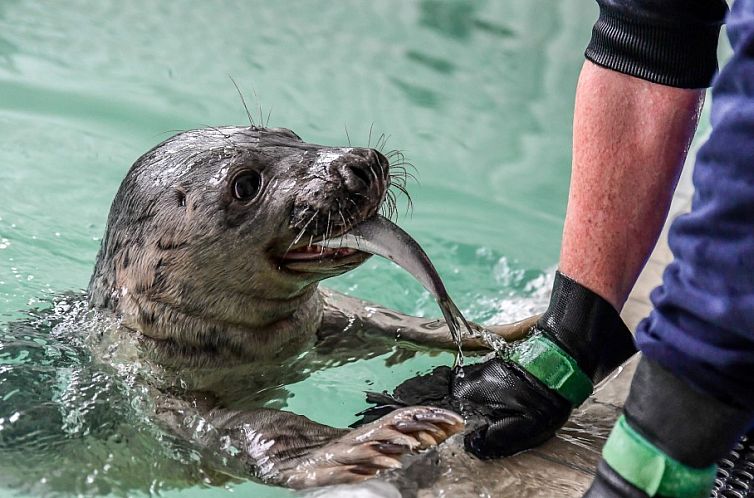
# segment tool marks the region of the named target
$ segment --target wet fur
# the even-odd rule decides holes
[[[315,289],[318,278],[288,276],[268,265],[266,252],[277,238],[288,245],[302,229],[312,239],[346,228],[353,220],[377,209],[383,198],[358,200],[340,209],[341,220],[326,220],[333,217],[321,207],[325,203],[341,200],[332,193],[341,188],[338,179],[310,169],[319,156],[341,150],[306,144],[288,130],[220,128],[186,132],[166,141],[139,158],[129,172],[113,202],[107,232],[89,288],[92,305],[118,312],[124,316],[124,324],[155,340],[154,350],[164,349],[166,357],[179,353],[187,363],[211,365],[213,361],[244,361],[274,355],[306,336],[312,336],[320,324],[322,305]],[[233,200],[226,184],[236,171],[247,167],[271,169],[262,197],[252,209]],[[308,207],[314,215],[307,226],[289,226],[288,221]]]
[[[339,312],[337,296],[318,291],[318,281],[354,269],[369,256],[359,254],[316,266],[307,271],[292,271],[280,262],[291,250],[339,234],[378,211],[387,197],[388,212],[396,211],[389,185],[405,191],[403,164],[395,167],[399,173],[390,174],[387,157],[372,149],[328,147],[306,143],[290,130],[253,127],[208,128],[180,133],[147,152],[131,167],[113,202],[106,231],[89,288],[90,304],[119,316],[121,325],[112,340],[135,349],[161,372],[155,396],[160,399],[157,416],[186,437],[195,437],[196,426],[202,419],[215,428],[208,446],[217,448],[217,438],[229,436],[242,451],[240,457],[249,470],[265,479],[296,487],[360,480],[399,463],[396,456],[438,442],[461,428],[462,422],[451,414],[429,408],[411,407],[362,429],[358,439],[350,431],[328,427],[287,412],[260,408],[259,390],[294,376],[292,358],[316,346],[321,337],[343,335],[345,318],[369,328],[370,318],[359,301],[350,315]],[[400,330],[414,327],[415,337],[437,345],[447,341],[447,333],[399,317],[388,324],[374,324],[373,329],[390,337]],[[261,173],[262,187],[257,197],[241,203],[233,194],[233,178],[250,169]],[[367,356],[385,348],[379,340],[359,349]],[[436,432],[434,439],[423,432],[429,426]],[[402,155],[392,155],[402,164]],[[372,441],[379,433],[384,440]]]

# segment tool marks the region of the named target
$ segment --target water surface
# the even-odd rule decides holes
[[[545,304],[548,274],[556,261],[568,187],[571,109],[576,79],[596,10],[590,0],[427,1],[305,1],[279,2],[74,0],[65,3],[6,0],[0,3],[0,253],[0,441],[0,496],[101,494],[192,496],[200,486],[205,496],[225,494],[225,487],[252,496],[288,496],[288,491],[212,474],[207,456],[154,426],[145,417],[150,405],[126,372],[96,366],[76,338],[80,324],[65,307],[78,302],[72,297],[56,314],[63,325],[43,321],[19,330],[16,321],[34,316],[29,309],[50,307],[54,296],[86,288],[111,200],[128,167],[142,153],[177,130],[245,122],[247,118],[228,75],[238,81],[257,120],[291,128],[307,141],[329,144],[373,145],[381,134],[388,136],[387,149],[400,148],[414,165],[419,182],[409,184],[414,206],[412,215],[399,218],[400,225],[422,244],[442,275],[453,298],[471,320],[491,322],[521,318]],[[363,391],[389,389],[407,377],[453,361],[451,353],[421,354],[394,366],[386,355],[325,370],[287,388],[286,408],[324,423],[345,427],[365,405]],[[414,315],[440,316],[433,299],[407,273],[375,257],[357,271],[327,282],[328,286]]]

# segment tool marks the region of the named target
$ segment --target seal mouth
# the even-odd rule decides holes
[[[327,274],[342,273],[358,266],[372,255],[355,249],[343,247],[339,248],[328,248],[315,243],[300,247],[291,249],[279,258],[280,267],[290,271]]]
[[[279,269],[300,273],[313,273],[333,276],[354,269],[373,255],[350,247],[327,247],[326,240],[335,239],[348,233],[356,224],[349,224],[345,230],[335,230],[331,233],[310,238],[304,242],[296,243],[297,241],[288,246],[286,250],[275,257]]]
[[[354,268],[372,255],[356,249],[343,247],[330,247],[324,241],[340,237],[347,233],[356,225],[377,215],[387,195],[391,180],[389,160],[378,151],[371,149],[350,148],[346,149],[329,149],[319,152],[306,184],[298,191],[291,207],[288,229],[294,237],[287,249],[277,254],[278,269],[334,275],[339,274]],[[308,243],[298,243],[308,239]]]
[[[294,262],[318,260],[329,258],[338,258],[347,257],[355,254],[360,251],[354,249],[346,248],[342,248],[334,249],[321,246],[317,244],[313,244],[289,251],[286,255],[281,258],[281,261],[286,262]]]

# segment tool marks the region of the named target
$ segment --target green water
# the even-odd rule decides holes
[[[0,334],[8,338],[9,323],[25,317],[29,308],[46,307],[56,294],[86,288],[112,197],[131,162],[175,130],[247,122],[229,74],[239,83],[254,114],[270,115],[270,125],[289,127],[309,142],[364,145],[383,133],[390,136],[387,147],[401,149],[416,168],[417,183],[409,183],[414,209],[398,222],[427,249],[456,301],[472,320],[492,322],[522,317],[544,305],[545,275],[556,263],[567,192],[570,158],[570,121],[575,82],[596,10],[591,0],[423,1],[183,1],[169,2],[100,0],[60,2],[1,0],[0,15]],[[188,451],[164,451],[164,442],[137,424],[124,431],[133,448],[99,443],[94,436],[78,434],[78,453],[58,444],[53,434],[28,450],[45,453],[70,482],[70,494],[128,490],[128,483],[110,483],[110,488],[89,485],[106,475],[127,476],[130,464],[155,491],[168,496],[194,496],[199,482],[170,476],[171,463],[201,458]],[[88,370],[86,354],[59,341],[47,342],[45,325],[28,336],[29,351],[0,342],[0,414],[6,427],[26,423],[34,438],[33,403],[44,401],[44,382],[64,393],[111,381],[110,374]],[[331,425],[348,425],[365,405],[362,391],[388,389],[409,376],[452,361],[450,354],[422,354],[390,368],[382,357],[325,370],[292,387],[287,409]],[[361,268],[326,285],[412,314],[439,316],[435,303],[404,271],[374,258]],[[36,460],[1,463],[0,496],[12,496],[32,487],[19,485]],[[229,487],[245,496],[286,496],[288,492],[249,481],[204,487],[203,496],[221,495]],[[11,381],[21,386],[22,396],[8,390]],[[156,461],[155,466],[133,464],[139,460]],[[150,492],[137,486],[129,495]]]

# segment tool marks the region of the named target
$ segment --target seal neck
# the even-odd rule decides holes
[[[170,299],[169,296],[130,293],[121,297],[118,308],[123,317],[124,325],[139,332],[155,342],[156,349],[163,352],[167,363],[213,363],[217,360],[245,361],[282,355],[290,355],[312,341],[321,322],[323,305],[315,283],[305,289],[302,293],[289,299],[270,299],[224,291],[213,292],[211,300],[197,304]],[[186,295],[197,295],[193,292]]]

